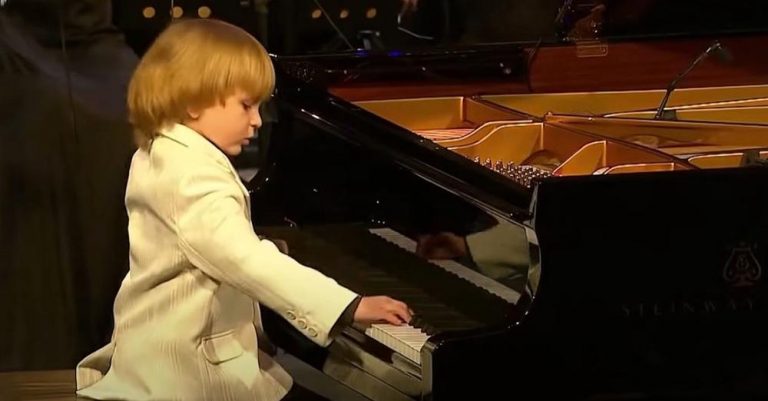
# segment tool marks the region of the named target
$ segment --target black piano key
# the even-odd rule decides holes
[[[429,335],[433,335],[439,332],[427,317],[422,316],[417,314],[418,315],[414,315],[410,325],[417,328],[422,329],[422,331]]]

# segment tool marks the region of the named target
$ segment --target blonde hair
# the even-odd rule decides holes
[[[174,22],[159,35],[141,59],[129,83],[127,100],[129,119],[134,128],[135,139],[138,146],[147,150],[153,140],[163,128],[186,119],[189,108],[204,108],[223,101],[238,89],[242,90],[257,102],[267,99],[273,90],[275,78],[271,59],[262,45],[251,35],[239,27],[214,19],[191,19]]]

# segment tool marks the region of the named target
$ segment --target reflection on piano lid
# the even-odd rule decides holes
[[[477,286],[503,299],[511,304],[516,303],[520,296],[518,292],[493,280],[488,277],[462,265],[452,260],[431,260],[430,262],[454,274],[460,278]],[[388,228],[377,228],[369,230],[372,234],[376,235],[412,253],[416,252],[416,242]]]

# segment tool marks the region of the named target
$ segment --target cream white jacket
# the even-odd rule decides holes
[[[329,278],[281,253],[272,242],[260,239],[253,231],[250,219],[250,199],[233,166],[223,153],[206,139],[186,126],[177,124],[157,137],[149,151],[138,150],[133,157],[126,192],[126,206],[129,218],[130,269],[123,281],[114,304],[115,328],[110,343],[83,359],[77,366],[77,394],[84,397],[109,400],[268,401],[281,399],[292,385],[291,377],[258,346],[259,338],[264,339],[258,304],[271,308],[286,318],[297,329],[322,347],[330,344],[329,332],[345,309],[357,295]]]

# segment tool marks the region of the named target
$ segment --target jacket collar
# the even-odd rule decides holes
[[[227,156],[212,142],[196,131],[182,124],[176,123],[167,128],[161,129],[159,134],[207,156],[211,158],[223,167],[227,168],[233,175],[239,185],[246,196],[248,196],[248,191],[243,184],[237,171]]]
[[[199,133],[183,124],[176,123],[168,127],[160,130],[160,134],[198,152],[202,153],[224,166],[234,169],[231,163],[227,157],[216,145]]]

